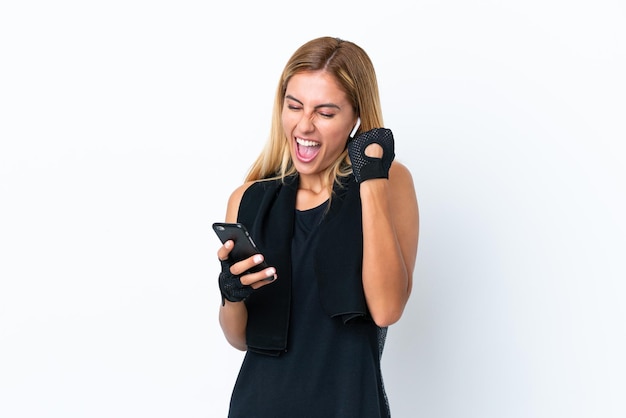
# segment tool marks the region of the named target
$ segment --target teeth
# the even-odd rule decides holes
[[[299,145],[309,147],[320,146],[320,144],[316,142],[308,140],[305,140],[300,138],[296,138],[296,141]]]

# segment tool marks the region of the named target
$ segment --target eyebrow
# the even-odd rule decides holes
[[[324,108],[335,108],[341,111],[341,107],[333,103],[323,103],[325,104],[320,104],[314,107],[315,109]],[[301,101],[290,95],[285,95],[285,99],[287,99],[295,101],[301,105],[305,105]]]

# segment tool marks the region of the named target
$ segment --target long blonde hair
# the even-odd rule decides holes
[[[299,47],[287,62],[279,81],[274,101],[270,133],[267,143],[247,174],[246,181],[253,181],[274,178],[283,178],[296,173],[291,157],[286,136],[283,129],[281,116],[284,104],[284,97],[289,80],[296,74],[303,72],[323,70],[334,77],[347,95],[356,113],[361,119],[361,125],[357,133],[383,126],[382,112],[376,75],[372,62],[364,50],[354,43],[333,37],[322,37],[312,40]],[[345,150],[325,172],[329,188],[342,177],[353,173],[347,150]]]

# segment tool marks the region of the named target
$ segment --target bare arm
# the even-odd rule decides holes
[[[412,177],[407,168],[398,162],[394,162],[389,173],[389,179],[374,179],[365,181],[359,186],[362,203],[363,233],[363,283],[367,304],[374,321],[380,326],[388,326],[399,320],[410,295],[412,286],[412,274],[415,266],[419,229],[419,217],[417,201]]]
[[[243,351],[247,350],[246,337],[246,329],[248,313],[244,302],[231,302],[226,300],[223,306],[220,307],[219,314],[219,321],[224,334],[228,342],[234,347]],[[235,190],[229,198],[226,215],[225,222],[236,222],[237,218],[238,210],[244,191],[249,187],[251,183],[247,183]],[[250,285],[255,289],[270,283],[272,283],[264,280],[275,273],[274,267],[271,267],[259,272],[242,276],[240,281],[245,285]],[[231,266],[231,273],[235,275],[239,275],[255,265],[261,262],[262,257],[255,260],[253,256],[246,260],[236,263]],[[233,246],[232,241],[227,241],[218,251],[217,255],[220,260],[226,260]]]

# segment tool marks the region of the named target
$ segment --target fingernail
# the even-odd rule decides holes
[[[263,258],[262,255],[258,254],[256,255],[255,255],[253,260],[255,261],[253,262],[260,263],[262,260],[263,262]]]
[[[275,275],[276,272],[274,268],[268,268],[270,269],[266,270],[266,274],[268,277],[274,275]]]

